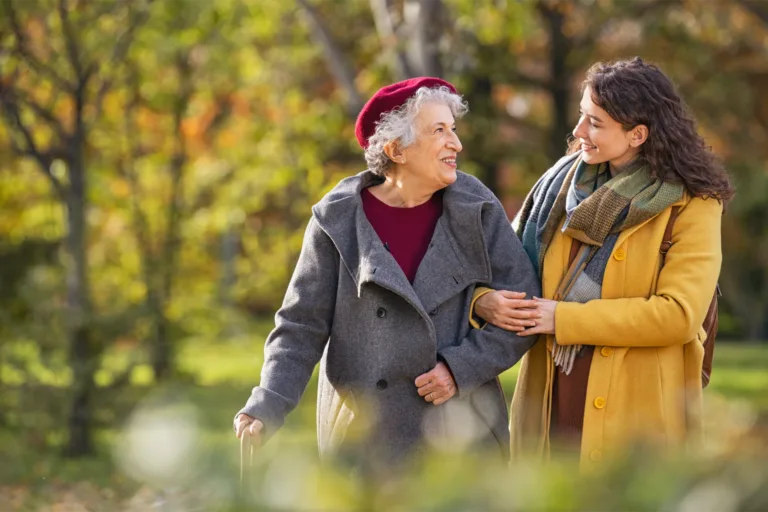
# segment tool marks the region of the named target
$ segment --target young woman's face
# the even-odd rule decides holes
[[[610,162],[612,167],[619,168],[632,160],[640,152],[640,146],[637,142],[637,135],[633,130],[625,131],[622,124],[612,118],[607,112],[592,101],[592,93],[590,88],[586,86],[580,104],[580,118],[572,133],[581,142],[582,156],[585,163],[592,164]]]

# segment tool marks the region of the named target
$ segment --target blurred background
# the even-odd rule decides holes
[[[244,503],[265,509],[373,509],[768,510],[768,148],[768,0],[0,0],[0,510],[215,510]],[[425,462],[410,484],[387,496],[317,467],[314,452],[314,382],[286,427],[261,453],[246,497],[237,495],[238,446],[231,429],[232,418],[258,380],[264,342],[297,258],[311,206],[340,179],[365,168],[353,131],[355,116],[366,99],[381,86],[415,75],[441,76],[455,83],[470,104],[470,114],[458,125],[464,148],[459,168],[478,176],[501,198],[511,219],[531,185],[565,151],[565,141],[577,118],[580,82],[591,63],[637,55],[660,66],[674,81],[696,116],[701,133],[727,164],[739,191],[724,216],[721,321],[712,382],[706,393],[710,440],[705,458],[694,464],[672,457],[661,462],[639,451],[589,485],[578,483],[568,463],[489,476],[487,465],[444,457]],[[502,379],[509,398],[516,382],[514,367]]]

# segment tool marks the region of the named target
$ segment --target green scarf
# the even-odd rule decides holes
[[[539,180],[524,202],[519,220],[518,233],[529,256],[541,273],[544,256],[564,216],[563,232],[583,244],[574,260],[559,284],[555,300],[582,302],[601,298],[602,282],[606,266],[620,233],[657,215],[682,198],[684,191],[684,184],[664,182],[651,177],[648,166],[637,160],[612,178],[608,164],[587,165],[578,153],[562,159]],[[566,346],[558,345],[555,340],[553,354],[556,364],[569,374],[575,357],[582,345]]]

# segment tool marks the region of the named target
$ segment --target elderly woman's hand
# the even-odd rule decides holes
[[[536,326],[524,330],[518,333],[521,336],[527,336],[541,334],[555,334],[555,315],[556,307],[558,302],[556,301],[534,297],[534,301],[538,304],[538,308],[541,313],[541,317],[537,321]]]
[[[235,425],[237,438],[240,439],[244,434],[252,437],[251,443],[252,441],[253,446],[258,447],[261,445],[261,432],[263,428],[263,423],[259,420],[244,414],[240,414],[237,419]]]
[[[434,369],[416,378],[415,383],[418,389],[418,394],[423,397],[428,402],[432,402],[434,406],[444,403],[456,394],[457,388],[453,377],[447,366],[442,362],[438,362]]]
[[[534,300],[525,300],[526,293],[503,290],[496,290],[483,295],[475,302],[474,309],[475,315],[496,326],[514,332],[520,332],[537,325],[537,319],[541,318],[541,314],[538,309],[538,303]]]

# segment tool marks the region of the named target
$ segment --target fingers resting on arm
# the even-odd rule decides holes
[[[474,308],[474,314],[486,321],[496,326],[510,331],[517,332],[536,326],[537,319],[541,318],[541,313],[538,309],[538,304],[535,300],[525,299],[526,293],[504,290],[497,290],[486,294],[477,299]]]
[[[424,397],[425,401],[438,405],[444,403],[456,394],[457,388],[453,377],[449,369],[446,364],[442,362],[438,362],[434,369],[416,378],[415,383],[418,392],[420,396]]]

